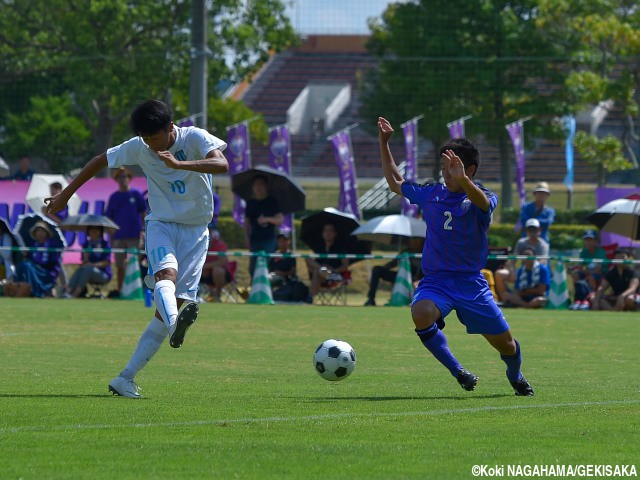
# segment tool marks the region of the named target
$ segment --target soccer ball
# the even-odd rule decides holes
[[[337,381],[345,379],[354,371],[356,362],[356,355],[354,350],[347,342],[334,339],[330,339],[321,343],[317,348],[314,354],[313,361],[314,367],[318,374],[323,378],[330,381]]]

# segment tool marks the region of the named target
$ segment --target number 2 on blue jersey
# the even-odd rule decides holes
[[[444,224],[443,228],[446,230],[452,230],[452,226],[450,224],[452,220],[452,215],[450,211],[445,211],[444,214],[447,218],[447,219]]]

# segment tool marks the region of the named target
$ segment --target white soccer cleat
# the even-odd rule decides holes
[[[140,388],[133,379],[127,379],[121,376],[117,376],[110,382],[109,387],[109,391],[116,395],[125,397],[130,398],[134,398],[138,399],[143,397],[139,393],[141,389]]]

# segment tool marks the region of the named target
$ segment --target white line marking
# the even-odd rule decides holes
[[[321,420],[328,420],[350,418],[372,418],[422,416],[435,416],[455,414],[462,414],[493,411],[503,411],[533,409],[565,408],[578,407],[628,405],[640,404],[640,399],[632,400],[590,402],[560,403],[524,405],[489,406],[455,409],[447,409],[426,411],[377,413],[352,413],[317,415],[283,417],[248,418],[209,420],[199,420],[179,422],[142,423],[120,424],[92,424],[64,425],[47,427],[43,426],[25,426],[0,429],[0,434],[25,432],[67,430],[93,430],[135,428],[177,427],[192,426],[215,426],[235,424],[267,423],[272,422],[301,422]],[[121,399],[118,401],[130,401]]]

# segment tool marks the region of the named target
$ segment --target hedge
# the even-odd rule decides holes
[[[561,224],[553,224],[550,228],[551,243],[553,250],[569,250],[583,248],[582,236],[585,230],[595,228],[591,225]],[[233,218],[229,217],[220,217],[218,221],[218,227],[225,242],[231,250],[245,249],[244,230]],[[492,224],[488,232],[489,245],[499,247],[509,246],[513,247],[519,236],[514,230],[514,223],[502,223],[498,224]],[[296,219],[295,224],[297,245],[301,247],[306,248],[300,239],[301,220]],[[376,244],[376,249],[383,250],[395,251],[398,247]]]

